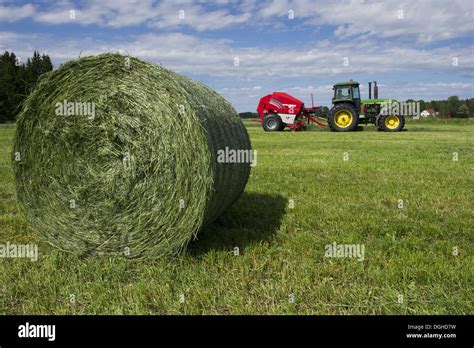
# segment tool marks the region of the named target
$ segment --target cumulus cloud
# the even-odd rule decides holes
[[[296,19],[303,20],[307,26],[332,25],[336,27],[334,34],[340,38],[352,38],[359,35],[387,38],[402,38],[409,39],[414,38],[419,42],[429,42],[448,39],[456,37],[468,36],[474,34],[473,6],[470,1],[452,0],[448,2],[441,0],[419,1],[398,0],[380,1],[349,0],[339,1],[322,0],[317,2],[309,0],[271,0],[259,10],[258,16],[266,19],[287,16],[289,8],[293,10]]]
[[[292,23],[299,23],[303,26],[317,28],[322,25],[331,25],[335,27],[334,34],[341,39],[351,39],[358,36],[369,37],[414,39],[420,42],[430,42],[465,36],[474,35],[473,5],[468,1],[460,0],[444,1],[440,0],[414,1],[380,1],[346,0],[336,2],[328,0],[279,0],[255,1],[249,0],[212,2],[183,0],[109,0],[97,1],[87,0],[77,4],[68,0],[62,0],[55,2],[43,2],[41,6],[32,4],[0,6],[0,20],[11,22],[27,18],[43,23],[54,24],[77,23],[84,25],[94,25],[118,28],[139,25],[146,25],[152,28],[174,30],[180,27],[185,27],[200,31],[217,30],[240,25],[253,26],[269,26],[281,28],[288,24],[288,11],[294,11],[295,18]],[[75,10],[75,19],[70,18],[70,10]]]
[[[365,47],[356,42],[332,42],[327,40],[315,42],[310,49],[304,48],[289,50],[281,48],[235,48],[229,40],[213,40],[180,33],[146,34],[130,36],[104,42],[90,38],[78,40],[66,40],[59,42],[50,36],[36,37],[32,39],[24,38],[20,41],[16,40],[14,33],[3,33],[0,37],[0,46],[29,56],[33,47],[43,51],[47,46],[47,52],[58,62],[77,57],[82,50],[82,55],[87,55],[110,51],[121,51],[163,64],[181,72],[210,77],[244,81],[273,80],[287,80],[304,76],[308,78],[319,78],[337,75],[374,74],[402,71],[420,72],[432,69],[457,74],[474,70],[474,57],[472,53],[474,46],[455,48],[443,47],[430,50],[398,47],[389,44],[383,45],[371,45],[369,41]],[[453,66],[453,57],[457,58],[458,66]]]
[[[455,79],[470,73],[474,70],[473,46],[457,48],[443,47],[430,50],[411,48],[395,47],[389,44],[381,46],[373,45],[369,42],[361,46],[356,42],[333,42],[326,40],[315,42],[310,49],[304,48],[291,51],[280,48],[234,48],[230,40],[213,40],[180,33],[147,34],[130,36],[104,42],[93,38],[73,39],[57,41],[54,36],[17,34],[10,32],[0,32],[0,49],[14,51],[23,59],[29,57],[34,48],[50,55],[56,65],[69,59],[106,52],[122,52],[163,65],[182,73],[217,85],[222,94],[242,107],[258,101],[258,97],[276,88],[286,90],[299,97],[307,99],[312,91],[318,99],[328,104],[331,92],[330,85],[324,84],[318,87],[299,85],[302,81],[336,81],[359,76],[382,76],[395,73],[411,75],[428,71],[449,74]],[[472,83],[456,82],[440,84],[403,85],[402,95],[396,85],[382,86],[384,91],[397,98],[409,95],[425,97],[444,91],[445,96],[458,92],[473,95]],[[455,55],[458,60],[458,66],[453,66],[452,59]],[[349,66],[344,67],[343,57],[348,57]],[[234,65],[236,56],[239,62],[238,66]],[[236,85],[247,89],[234,89]]]
[[[37,22],[57,25],[64,24],[96,25],[106,27],[118,28],[139,25],[146,25],[153,28],[166,29],[174,29],[179,26],[192,28],[198,31],[214,30],[248,22],[251,18],[252,2],[244,1],[236,6],[230,6],[234,3],[227,1],[217,1],[212,4],[218,8],[214,10],[207,9],[204,2],[198,2],[186,0],[164,0],[160,1],[148,0],[116,0],[86,1],[77,4],[68,0],[50,2],[43,6],[29,4],[21,6],[0,6],[0,19],[14,21],[28,17]],[[244,12],[239,11],[241,4]],[[230,9],[237,11],[231,14]]]
[[[247,12],[242,12],[234,14],[230,13],[229,9],[225,8],[214,10],[207,10],[201,5],[197,3],[190,3],[186,1],[162,1],[157,8],[159,15],[150,24],[151,27],[163,29],[173,29],[180,26],[193,28],[198,31],[214,30],[248,22],[251,17],[250,8],[247,6]]]
[[[104,0],[99,2],[93,1],[88,1],[80,5],[76,5],[73,1],[63,0],[55,3],[46,8],[37,8],[35,13],[32,19],[40,23],[55,24],[73,24],[106,26],[117,28],[141,24],[156,17],[158,13],[156,6],[152,0]]]
[[[21,20],[30,17],[34,14],[34,6],[30,4],[18,6],[0,6],[0,21],[11,22]]]

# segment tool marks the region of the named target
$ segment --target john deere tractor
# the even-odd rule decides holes
[[[397,115],[381,112],[384,104],[391,104],[397,101],[394,99],[378,99],[378,89],[377,82],[374,80],[374,99],[372,99],[372,83],[369,81],[369,98],[361,100],[360,95],[358,82],[350,80],[349,82],[336,83],[333,87],[334,93],[332,100],[333,105],[328,114],[328,123],[332,131],[342,132],[351,131],[357,128],[359,124],[374,124],[380,130],[388,132],[397,132],[403,129],[405,122],[403,115]]]

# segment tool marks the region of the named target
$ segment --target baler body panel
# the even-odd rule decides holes
[[[282,92],[275,92],[261,98],[258,106],[257,111],[262,120],[267,114],[274,113],[286,115],[297,115],[301,113],[304,107],[304,103],[300,100],[286,93]]]

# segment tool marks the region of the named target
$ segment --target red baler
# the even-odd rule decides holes
[[[262,125],[265,131],[282,131],[285,127],[289,127],[293,131],[298,131],[304,126],[307,120],[309,120],[321,126],[325,126],[327,125],[317,120],[316,112],[320,108],[318,107],[305,108],[302,101],[284,92],[273,92],[273,93],[265,96],[260,99],[257,109]]]

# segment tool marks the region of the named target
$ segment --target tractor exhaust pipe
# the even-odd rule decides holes
[[[372,87],[372,82],[368,82],[368,88],[369,86],[368,95],[368,99],[371,99],[371,87],[372,89],[371,85]]]
[[[378,99],[378,90],[377,81],[374,81],[374,99]]]

